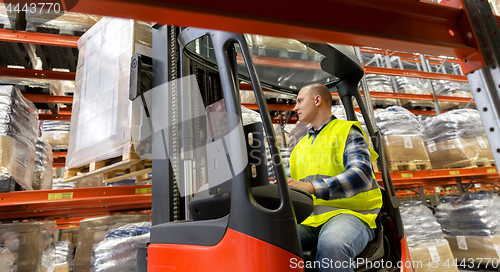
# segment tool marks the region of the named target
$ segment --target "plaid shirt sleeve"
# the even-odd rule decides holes
[[[371,187],[372,173],[372,169],[369,149],[367,143],[362,134],[357,128],[351,128],[345,144],[345,150],[343,156],[343,163],[346,170],[342,173],[334,177],[312,181],[316,193],[315,194],[317,198],[328,200],[343,198],[347,198],[355,195],[362,191]]]

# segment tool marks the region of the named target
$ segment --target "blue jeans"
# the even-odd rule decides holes
[[[309,251],[317,246],[316,264],[315,268],[320,268],[320,272],[327,271],[354,271],[353,265],[356,261],[355,257],[362,252],[368,243],[374,236],[374,230],[370,228],[357,217],[350,214],[340,214],[333,217],[326,223],[318,227],[311,227],[298,224],[298,231],[302,246],[304,251]]]

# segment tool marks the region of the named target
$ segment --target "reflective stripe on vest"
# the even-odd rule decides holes
[[[350,130],[353,125],[359,128],[362,133],[365,140],[367,139],[358,122],[344,121],[336,119],[325,126],[312,144],[310,137],[306,136],[297,144],[292,153],[290,160],[292,178],[307,182],[320,179],[324,179],[335,176],[345,171],[343,163],[343,155],[345,147],[345,143]],[[317,227],[325,223],[333,216],[343,213],[347,213],[355,215],[372,228],[376,228],[375,220],[382,205],[382,197],[380,189],[372,173],[372,182],[370,187],[353,196],[346,198],[328,200],[318,199],[313,195],[315,210],[312,215],[301,223],[313,227]],[[379,156],[370,148],[371,159],[373,161]]]

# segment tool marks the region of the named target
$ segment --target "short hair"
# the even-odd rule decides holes
[[[314,98],[316,95],[320,95],[326,106],[330,107],[331,109],[332,103],[332,98],[330,90],[324,85],[320,83],[314,83],[303,87],[309,89],[312,97]]]

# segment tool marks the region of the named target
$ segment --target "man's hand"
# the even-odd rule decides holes
[[[315,190],[313,185],[309,182],[301,182],[291,178],[287,178],[288,184],[291,187],[302,189],[310,193],[311,194],[315,194]]]

